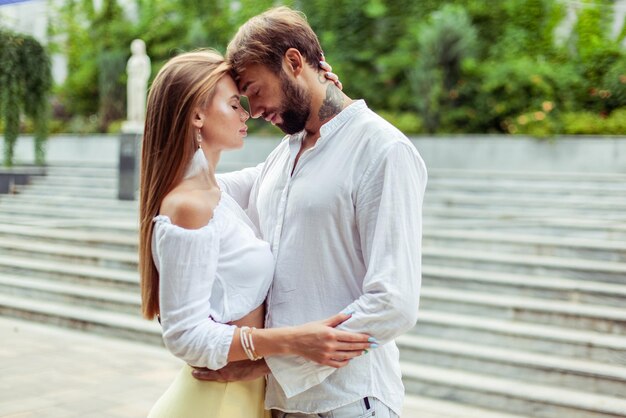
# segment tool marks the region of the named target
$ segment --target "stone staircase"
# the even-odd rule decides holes
[[[419,322],[412,332],[397,339],[408,394],[404,412],[421,417],[479,417],[484,418],[543,417],[626,417],[626,175],[431,170],[424,213],[423,283]],[[18,186],[16,195],[0,195],[0,315],[19,317],[121,338],[161,345],[159,325],[141,319],[137,267],[137,203],[117,201],[117,169],[113,166],[67,163],[50,166],[46,177],[36,178],[29,186]]]

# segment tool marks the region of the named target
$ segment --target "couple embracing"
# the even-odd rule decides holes
[[[294,417],[399,417],[404,393],[395,338],[416,324],[421,280],[421,215],[427,175],[423,161],[408,138],[369,109],[363,100],[352,100],[341,91],[341,84],[325,62],[319,41],[301,13],[279,6],[251,19],[242,26],[229,45],[225,59],[213,50],[180,54],[165,64],[154,80],[149,93],[142,152],[140,203],[140,265],[143,315],[148,318],[159,317],[167,349],[186,363],[173,383],[153,407],[149,417],[281,418]],[[222,151],[242,147],[248,117],[261,117],[281,128],[287,135],[260,166],[216,176],[215,171]],[[240,104],[240,95],[248,96],[250,115]]]

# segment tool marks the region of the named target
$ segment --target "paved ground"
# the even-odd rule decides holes
[[[95,417],[145,417],[151,406],[173,379],[181,364],[163,348],[153,347],[137,343],[131,343],[33,323],[4,318],[0,318],[0,417],[22,418],[31,417],[69,418],[76,417],[88,418]]]
[[[114,418],[145,417],[152,405],[169,385],[182,364],[163,348],[92,335],[56,327],[0,317],[0,418],[13,418]],[[403,417],[417,416],[405,411]]]

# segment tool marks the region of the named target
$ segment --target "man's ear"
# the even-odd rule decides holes
[[[298,76],[302,71],[305,63],[304,59],[301,54],[300,51],[295,48],[289,48],[284,55],[284,63],[287,68],[286,70],[290,72],[295,76]]]

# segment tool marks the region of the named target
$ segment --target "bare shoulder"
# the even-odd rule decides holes
[[[191,190],[175,189],[166,196],[161,204],[160,213],[162,215],[168,216],[173,224],[186,229],[198,229],[207,225],[213,217],[214,211],[219,202],[221,193],[218,188],[207,190]]]

